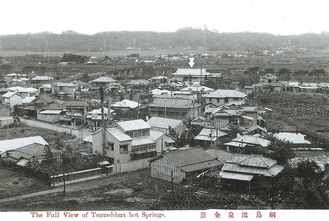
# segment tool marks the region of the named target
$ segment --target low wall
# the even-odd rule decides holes
[[[116,165],[117,167],[116,173],[127,172],[135,171],[148,168],[149,166],[149,161],[147,161],[151,158],[147,158],[147,159],[138,160],[134,161],[130,161],[126,163],[121,163]]]
[[[65,173],[65,183],[67,184],[81,182],[93,179],[101,178],[100,177],[105,174],[109,175],[113,174],[113,168],[111,167],[108,168],[108,173],[106,173],[106,169],[100,168],[96,168],[80,171],[73,172],[69,173]],[[59,175],[51,176],[51,186],[59,186],[64,184],[63,180],[64,182],[63,174],[57,174]]]

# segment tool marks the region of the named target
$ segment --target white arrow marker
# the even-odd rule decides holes
[[[194,58],[189,58],[190,62],[188,63],[190,66],[192,68],[194,64]]]

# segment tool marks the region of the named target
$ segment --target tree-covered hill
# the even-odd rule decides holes
[[[67,31],[60,34],[56,34],[48,32],[44,32],[36,34],[21,34],[0,36],[0,50],[7,51],[33,51],[37,52],[58,51],[75,51],[79,52],[90,51],[119,50],[129,48],[139,48],[144,50],[157,49],[161,49],[190,50],[203,48],[209,51],[250,51],[277,48],[293,47],[311,49],[329,49],[329,33],[314,34],[310,33],[301,35],[283,36],[264,33],[252,33],[248,32],[238,33],[221,33],[214,31],[190,28],[185,28],[174,32],[168,33],[164,33],[145,31],[136,31],[104,32],[91,35],[80,34],[72,31]]]

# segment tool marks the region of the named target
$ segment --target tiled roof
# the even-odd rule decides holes
[[[213,129],[205,128],[203,128],[199,134],[193,139],[197,140],[212,141],[213,141],[217,140],[217,136],[218,138],[221,137],[226,136],[227,134],[221,131]],[[210,135],[211,133],[211,137]]]
[[[117,81],[109,77],[100,77],[91,81],[93,83],[113,83]]]
[[[170,98],[156,98],[150,106],[150,107],[154,107],[179,108],[192,108],[193,106],[196,107],[200,106],[200,104],[196,103],[193,104],[193,100],[188,99]]]
[[[170,125],[173,128],[175,128],[180,124],[183,122],[180,120],[168,118],[158,117],[151,117],[147,122],[151,127],[155,127],[159,128],[168,129]]]
[[[168,159],[174,164],[182,170],[188,172],[205,169],[212,167],[221,165],[221,163],[202,149],[198,148],[194,148],[186,150],[181,150],[170,152],[165,153],[164,156]]]
[[[126,134],[124,133],[119,129],[115,127],[111,127],[113,128],[108,128],[106,129],[107,131],[108,132],[119,141],[121,142],[122,141],[128,141],[132,140],[132,138]]]
[[[148,85],[150,82],[147,80],[141,79],[139,80],[133,80],[129,81],[126,85]]]
[[[232,141],[237,142],[250,144],[259,145],[263,147],[266,147],[270,145],[270,141],[267,140],[256,136],[248,135],[243,135],[239,136],[232,140]]]
[[[70,100],[72,101],[67,101],[65,105],[67,107],[87,107],[88,105],[86,101],[80,100]]]
[[[138,137],[134,137],[131,144],[133,147],[136,146],[144,145],[149,144],[153,144],[156,142],[149,136],[142,136]]]
[[[136,130],[147,129],[151,128],[151,126],[147,124],[144,120],[140,119],[136,119],[138,120],[134,120],[118,122],[117,125],[125,131],[125,132],[130,131]]]
[[[40,136],[36,136],[32,137],[27,137],[14,139],[6,140],[1,140],[0,143],[0,154],[7,151],[12,150],[14,150],[31,144],[36,143],[44,145],[48,145],[48,143]]]
[[[139,103],[138,105],[138,102],[133,101],[125,99],[121,101],[119,101],[111,105],[111,107],[116,108],[129,108],[133,109],[138,107]]]
[[[225,163],[225,161],[229,160],[235,156],[236,154],[222,150],[212,149],[210,149],[206,151],[207,153],[213,157],[217,157],[217,158],[220,162]]]
[[[247,95],[243,93],[236,90],[217,90],[215,91],[210,93],[206,95],[204,95],[204,97],[215,98],[243,98],[247,96]]]

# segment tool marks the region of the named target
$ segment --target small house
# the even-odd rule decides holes
[[[182,150],[172,151],[166,152],[159,156],[150,160],[150,173],[152,177],[164,180],[170,182],[173,180],[174,183],[179,184],[186,182],[188,183],[192,183],[197,180],[197,176],[201,173],[210,170],[214,170],[218,169],[223,164],[215,158],[211,156],[205,151],[199,148],[192,148],[187,150]]]

